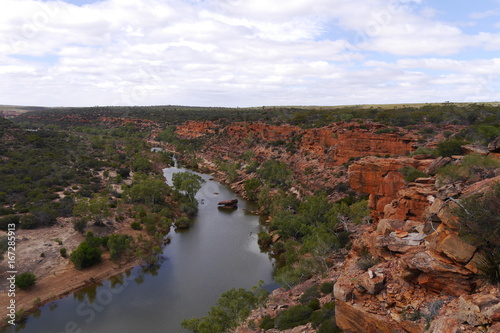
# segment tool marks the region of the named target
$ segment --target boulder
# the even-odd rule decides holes
[[[443,316],[445,317],[439,317],[433,321],[432,322],[429,329],[428,333],[461,333],[464,332],[460,329],[461,323],[457,318],[451,317],[447,317]]]
[[[481,310],[478,304],[475,303],[474,300],[469,297],[460,296],[459,300],[459,304],[457,313],[457,317],[462,323],[466,322],[470,325],[474,326],[485,325],[490,323],[490,321]]]
[[[417,283],[427,289],[440,293],[457,296],[470,293],[474,286],[471,272],[453,264],[454,263],[430,251],[424,252],[420,252],[414,255],[408,255],[403,258],[409,270],[420,272],[417,279]]]
[[[494,324],[488,328],[488,333],[500,333],[500,323],[496,323]]]
[[[484,259],[483,254],[480,253],[480,251],[476,251],[472,258],[470,260],[465,267],[467,269],[476,274],[480,273],[479,272],[479,268],[477,267],[480,267]]]
[[[461,146],[462,150],[465,154],[479,154],[485,156],[489,154],[489,151],[487,147],[479,145],[469,144],[470,145],[465,145]]]
[[[344,281],[336,281],[338,282],[334,284],[334,291],[333,291],[335,299],[340,301],[344,301],[344,302],[352,300],[354,296],[354,292],[353,294],[354,289],[352,285],[351,284]]]
[[[400,253],[404,253],[410,250],[415,248],[417,246],[421,245],[424,239],[425,235],[420,233],[407,233],[403,231],[407,235],[403,234],[399,236],[404,235],[404,237],[399,237],[397,232],[392,232],[387,236],[377,236],[376,238],[375,245],[380,248],[386,248],[391,251]]]
[[[422,216],[423,219],[429,221],[437,222],[441,222],[441,220],[437,217],[437,213],[447,204],[442,199],[436,198],[435,198],[430,206],[426,207],[426,208]]]
[[[281,235],[279,235],[279,234],[275,232],[271,234],[271,240],[273,244],[277,242],[281,239]]]
[[[384,218],[407,220],[408,219],[420,219],[430,202],[429,198],[434,199],[435,190],[433,184],[412,183],[405,187],[400,189],[396,194],[396,199],[391,202],[391,204],[384,207]]]
[[[430,154],[415,154],[417,155],[413,155],[412,157],[417,160],[434,159],[435,159],[435,156]]]
[[[221,208],[228,208],[232,209],[233,208],[237,208],[238,204],[238,199],[234,199],[230,200],[222,201],[218,202],[218,207]]]
[[[402,229],[405,224],[406,223],[402,220],[392,219],[382,219],[378,222],[377,229],[377,233],[381,235],[388,235],[392,232],[398,229]]]
[[[364,273],[358,278],[357,282],[359,286],[369,294],[374,295],[378,294],[384,287],[385,283],[385,278],[383,273],[375,272],[369,269],[368,271]]]
[[[379,315],[374,313],[367,312],[365,308],[358,304],[353,304],[337,300],[335,308],[335,316],[336,322],[340,329],[345,332],[382,333],[380,332],[404,333],[407,331],[402,329],[400,325],[386,316]]]
[[[466,186],[465,183],[461,182],[453,182],[455,183],[445,185],[439,188],[438,189],[437,194],[437,198],[442,199],[440,200],[445,200],[451,197],[455,197],[460,194],[462,193]]]
[[[430,228],[426,228],[426,222],[410,220],[407,220],[404,225],[402,229],[403,230],[409,233],[415,232],[428,234],[426,233],[429,233],[425,231]]]
[[[474,254],[477,249],[476,247],[465,242],[458,236],[454,234],[450,234],[436,247],[438,251],[445,254],[446,256],[455,261],[461,263],[467,263],[472,258]]]
[[[493,140],[493,141],[489,143],[488,148],[489,151],[492,152],[496,153],[500,152],[500,136]]]
[[[434,177],[420,177],[414,180],[415,183],[424,184],[432,185],[435,184],[436,180]]]
[[[458,204],[452,201],[448,201],[447,203],[436,215],[442,223],[443,224],[450,229],[457,232],[460,230],[460,223],[454,211],[460,208]]]
[[[453,160],[449,157],[439,157],[433,161],[433,162],[423,171],[430,175],[435,175],[437,171],[438,170],[443,167],[450,163]]]

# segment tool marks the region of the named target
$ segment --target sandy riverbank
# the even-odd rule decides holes
[[[34,230],[16,230],[16,268],[18,274],[28,271],[34,273],[37,277],[37,283],[28,290],[24,291],[17,289],[14,297],[8,297],[8,285],[6,269],[7,265],[6,259],[1,262],[2,270],[0,277],[0,313],[2,320],[2,325],[6,325],[7,307],[10,303],[15,298],[16,310],[19,314],[22,310],[26,313],[36,310],[39,306],[64,297],[84,287],[124,272],[140,264],[140,258],[133,258],[125,262],[115,263],[109,259],[109,254],[105,253],[101,263],[83,270],[77,270],[68,258],[63,258],[60,253],[61,248],[66,248],[68,255],[84,240],[84,236],[75,231],[70,219],[63,219],[50,228],[42,228]],[[129,229],[128,223],[115,226],[114,233],[139,233]]]

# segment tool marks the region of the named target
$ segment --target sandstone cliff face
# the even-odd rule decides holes
[[[188,121],[178,126],[176,133],[183,138],[195,138],[214,133],[217,128],[228,143],[240,144],[245,140],[260,140],[267,142],[283,141],[285,143],[293,143],[295,148],[303,154],[309,154],[331,165],[340,165],[354,158],[372,155],[390,155],[403,156],[415,149],[416,137],[402,130],[400,134],[388,133],[376,133],[377,129],[380,129],[382,125],[374,124],[368,122],[364,124],[339,122],[322,128],[304,129],[289,124],[275,125],[257,122],[253,123],[232,123],[224,127],[212,122]]]
[[[276,125],[258,122],[236,122],[224,126],[219,123],[209,122],[189,121],[177,126],[176,133],[183,138],[202,138],[206,140],[203,151],[197,153],[207,161],[220,160],[227,163],[241,162],[240,156],[247,150],[252,150],[255,154],[255,159],[260,162],[272,159],[278,159],[287,163],[294,172],[298,181],[297,187],[299,191],[305,194],[318,190],[331,190],[343,183],[347,183],[346,162],[350,162],[363,156],[375,155],[386,156],[399,156],[404,155],[413,150],[417,139],[414,135],[403,131],[399,134],[376,132],[384,126],[367,122],[361,124],[356,122],[350,123],[337,123],[321,128],[305,129],[288,124]],[[346,194],[336,193],[330,199],[338,199]],[[245,179],[245,173],[240,169],[240,178]],[[219,179],[224,180],[224,175],[219,173]],[[210,162],[204,164],[210,167]]]
[[[404,177],[398,170],[406,166],[408,166],[418,169],[423,170],[431,164],[433,160],[418,160],[411,158],[386,158],[366,157],[350,166],[348,173],[351,188],[358,192],[369,194],[369,208],[371,208],[372,217],[375,222],[382,218],[390,218],[409,219],[414,218],[420,215],[428,204],[427,197],[430,193],[427,186],[423,185],[415,185],[411,187],[405,187]]]
[[[215,131],[219,126],[213,122],[209,121],[203,121],[205,122],[197,121],[186,121],[182,126],[178,126],[176,130],[176,134],[181,138],[190,139],[197,138],[209,134],[215,133]]]
[[[500,177],[490,179],[471,185],[446,188],[436,188],[434,178],[418,179],[416,183],[405,184],[398,171],[402,166],[409,165],[422,170],[429,167],[432,161],[405,158],[382,160],[369,157],[355,163],[349,168],[350,183],[356,190],[369,193],[374,225],[367,226],[364,234],[359,235],[348,258],[344,264],[344,269],[335,286],[336,312],[337,324],[346,332],[465,332],[494,331],[499,325],[500,296],[498,287],[483,284],[476,276],[478,257],[477,248],[463,240],[458,234],[460,228],[452,210],[457,206],[455,198],[485,191],[491,184],[500,181]],[[375,264],[366,270],[361,269],[367,257]]]

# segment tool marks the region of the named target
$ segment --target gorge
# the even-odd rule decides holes
[[[348,332],[497,332],[499,324],[500,296],[497,282],[489,283],[482,276],[480,263],[486,252],[498,245],[493,237],[486,243],[474,238],[464,237],[463,229],[473,227],[462,214],[473,210],[466,203],[498,198],[496,184],[500,179],[498,129],[490,123],[497,114],[486,108],[478,112],[477,122],[450,121],[456,114],[431,122],[424,120],[409,124],[394,124],[396,117],[384,124],[370,119],[353,119],[333,121],[319,127],[280,119],[251,121],[219,119],[163,122],[137,118],[99,117],[99,126],[106,128],[123,127],[141,129],[149,146],[161,146],[176,153],[183,163],[227,184],[238,194],[258,202],[255,208],[267,214],[278,204],[280,213],[268,217],[270,253],[290,255],[295,248],[303,257],[292,263],[290,273],[298,272],[303,259],[315,259],[325,270],[312,269],[285,288],[274,291],[265,306],[254,310],[236,332],[278,332],[278,326],[264,329],[260,326],[263,322],[276,319],[288,309],[302,304],[301,297],[314,287],[329,283],[334,284],[333,292],[317,294],[320,315],[325,315],[335,302],[336,329]],[[41,114],[23,115],[25,120],[59,122],[93,123],[84,113],[74,118],[60,117],[56,111],[51,119]],[[325,237],[330,252],[326,254],[314,246],[310,252],[302,252],[301,246],[312,244],[308,236]],[[311,319],[284,332],[321,332],[320,322]],[[321,213],[312,223],[305,216],[327,201],[335,216]],[[210,199],[216,203],[233,197],[206,197],[200,207],[201,215]],[[490,220],[494,222],[497,208],[493,203],[488,212]],[[174,237],[194,234],[200,224],[195,222],[194,227],[186,233],[175,234]],[[256,245],[258,229],[253,229],[251,237]],[[241,212],[241,206],[236,212],[222,211],[227,217]],[[328,232],[314,234],[316,229],[330,228]],[[497,233],[496,224],[492,223],[491,235]],[[348,241],[340,246],[340,239],[346,236]],[[218,188],[208,194],[220,193]],[[174,239],[165,252],[176,243]],[[168,259],[161,267],[170,265]]]

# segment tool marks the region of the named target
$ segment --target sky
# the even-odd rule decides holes
[[[339,105],[450,102],[500,102],[500,0],[262,0],[0,0],[0,105],[70,106],[157,105],[225,106],[230,107],[306,105]]]

